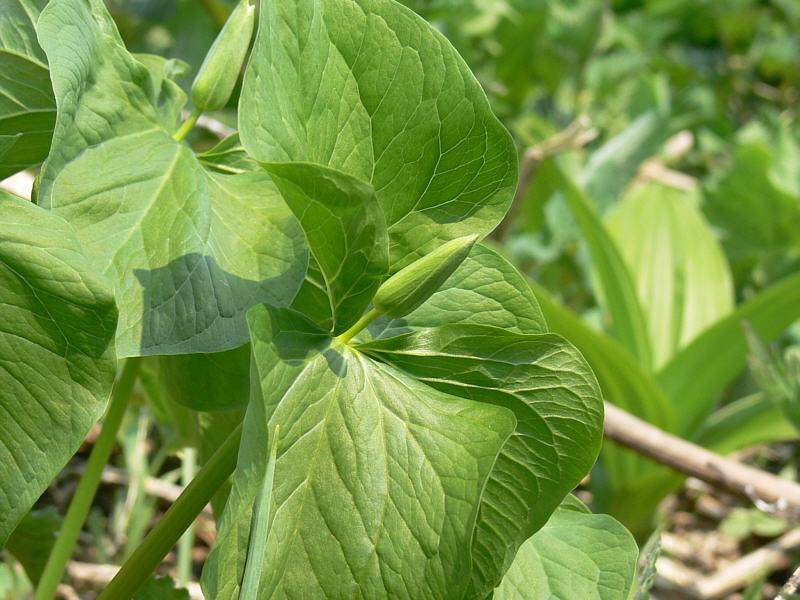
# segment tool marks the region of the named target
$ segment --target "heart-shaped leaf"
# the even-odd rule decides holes
[[[501,451],[484,491],[473,547],[473,585],[471,597],[482,598],[494,588],[513,560],[518,547],[542,526],[552,512],[590,469],[597,457],[602,436],[602,407],[599,387],[590,369],[578,351],[561,337],[551,334],[522,334],[494,327],[475,325],[444,325],[359,345],[358,350],[394,366],[435,388],[453,395],[507,408],[514,412],[517,420],[516,430]]]
[[[272,163],[264,165],[303,228],[312,258],[304,284],[292,305],[334,334],[342,333],[360,318],[388,270],[388,241],[383,213],[377,203],[371,186],[351,176],[319,165],[298,163]]]
[[[483,487],[502,446],[514,427],[514,416],[505,408],[463,400],[436,390],[329,337],[326,332],[294,310],[258,306],[249,312],[257,386],[246,415],[239,461],[214,550],[202,577],[209,597],[236,598],[246,561],[264,561],[258,594],[271,597],[455,597],[469,583],[470,543]],[[280,428],[280,446],[272,494],[272,516],[263,556],[246,556],[254,501],[259,491],[268,458],[267,440],[277,424]]]
[[[392,0],[302,0],[279,3],[265,0],[261,2],[258,31],[246,71],[240,103],[239,126],[243,145],[256,160],[312,162],[335,168],[371,184],[386,217],[390,243],[390,268],[394,272],[451,238],[488,233],[506,213],[517,179],[517,155],[511,138],[490,110],[486,97],[467,66],[447,40],[413,12]]]
[[[575,499],[568,497],[566,502],[555,512],[546,525],[522,546],[509,570],[492,596],[493,600],[532,600],[542,598],[579,598],[589,600],[627,600],[634,582],[638,552],[637,544],[629,532],[619,523],[608,515],[592,515]]]
[[[0,191],[0,422],[0,546],[80,445],[90,428],[101,415],[111,390],[116,366],[113,343],[117,315],[112,295],[105,282],[94,273],[71,227],[61,219],[21,199]]]
[[[178,87],[150,64],[145,65],[127,52],[107,11],[100,0],[52,0],[39,19],[40,42],[47,53],[59,112],[54,137],[54,151],[47,160],[40,178],[38,202],[72,223],[96,270],[112,279],[121,314],[116,346],[121,356],[221,351],[241,345],[248,341],[244,312],[255,303],[289,304],[303,280],[307,259],[300,228],[266,173],[224,174],[205,170],[187,146],[172,139],[176,116],[185,99]]]

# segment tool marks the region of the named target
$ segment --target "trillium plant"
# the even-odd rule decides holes
[[[583,357],[567,340],[550,333],[528,282],[483,239],[508,211],[518,178],[518,152],[469,69],[447,40],[411,10],[391,0],[243,0],[236,6],[195,77],[190,102],[175,80],[185,68],[179,61],[128,52],[102,0],[0,0],[0,40],[12,68],[0,72],[0,107],[7,98],[20,108],[13,120],[0,121],[0,169],[4,175],[41,163],[31,202],[5,193],[0,197],[0,543],[12,551],[29,512],[104,413],[102,430],[46,564],[33,575],[39,600],[52,598],[86,517],[130,395],[145,365],[159,365],[172,401],[210,418],[237,413],[236,422],[198,434],[219,438],[192,481],[100,595],[102,599],[134,598],[200,511],[213,499],[218,534],[200,580],[207,598],[626,599],[638,551],[630,535],[610,517],[591,514],[571,492],[591,469],[600,449],[603,409],[598,383]],[[237,132],[199,155],[184,140],[202,112],[226,106],[242,74]]]

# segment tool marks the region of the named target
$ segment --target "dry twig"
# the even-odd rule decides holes
[[[637,452],[671,468],[747,498],[754,502],[771,503],[774,512],[796,517],[800,514],[800,485],[796,483],[716,454],[706,449],[662,430],[606,402],[605,407],[605,435],[610,439]]]
[[[94,588],[101,588],[109,583],[121,568],[115,565],[103,564],[94,564],[75,561],[71,561],[68,566],[68,575],[72,580]],[[199,584],[195,582],[189,582],[186,587],[192,600],[204,600],[204,596]]]

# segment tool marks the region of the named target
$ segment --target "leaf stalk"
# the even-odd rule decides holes
[[[218,489],[235,470],[242,433],[241,423],[228,437],[209,460],[198,472],[196,476],[167,511],[157,525],[153,528],[140,545],[123,565],[117,574],[99,596],[98,600],[122,600],[132,598],[154,571],[159,564],[197,517]]]
[[[141,358],[135,357],[127,359],[117,381],[104,419],[101,431],[90,454],[86,468],[70,504],[64,521],[55,544],[49,556],[36,591],[35,600],[52,600],[64,574],[66,567],[90,509],[100,482],[103,470],[108,461],[114,446],[117,434],[127,408],[132,390],[138,375],[141,364]]]
[[[180,142],[184,140],[195,125],[203,111],[196,107],[194,110],[187,118],[173,135],[173,139]]]
[[[338,341],[344,344],[348,343],[359,333],[364,329],[381,314],[377,309],[374,308],[365,314],[349,329],[337,337]]]

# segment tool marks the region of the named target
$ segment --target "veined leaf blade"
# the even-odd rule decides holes
[[[281,443],[276,467],[272,525],[269,532],[259,593],[279,598],[294,595],[445,598],[457,595],[468,581],[470,541],[483,486],[499,450],[515,426],[510,411],[445,395],[386,365],[375,362],[353,349],[331,341],[325,332],[294,311],[261,306],[250,312],[257,386],[246,417],[243,443],[233,489],[221,524],[219,540],[203,579],[209,595],[237,595],[247,537],[252,500],[267,461],[262,435],[278,421],[281,425]]]
[[[241,143],[257,160],[311,162],[335,168],[371,184],[385,214],[390,240],[390,266],[395,272],[447,240],[476,233],[485,235],[498,223],[510,204],[517,178],[517,154],[510,136],[492,113],[484,93],[464,62],[446,39],[410,10],[391,0],[302,0],[292,3],[262,1],[258,30],[244,80],[239,110]]]
[[[105,281],[93,271],[72,229],[63,220],[24,200],[0,191],[0,368],[0,410],[3,425],[0,429],[0,546],[80,445],[91,427],[101,415],[111,390],[116,368],[113,345],[117,314],[112,295]]]

